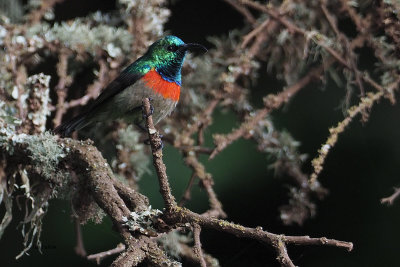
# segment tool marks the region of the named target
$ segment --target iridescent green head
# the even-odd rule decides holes
[[[160,39],[151,45],[146,53],[143,57],[147,60],[149,65],[155,68],[158,73],[166,80],[180,84],[181,84],[181,70],[185,56],[188,50],[199,49],[205,52],[208,50],[205,47],[199,44],[191,43],[186,44],[179,38],[175,36],[167,36],[161,39]]]

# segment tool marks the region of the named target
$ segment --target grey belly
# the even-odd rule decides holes
[[[144,98],[150,98],[152,99],[151,103],[154,109],[153,116],[153,120],[155,124],[173,111],[176,106],[177,102],[170,99],[164,99],[162,95],[154,93],[151,89],[145,87],[143,82],[138,81],[128,88],[125,89],[114,97],[112,100],[107,103],[105,107],[98,111],[95,117],[95,121],[114,120],[121,118],[130,123],[140,123],[143,121],[142,110],[142,102]]]

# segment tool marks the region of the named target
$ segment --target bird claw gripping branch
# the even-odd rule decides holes
[[[145,108],[142,104],[142,109],[143,119],[145,119],[152,115],[153,115],[154,111],[154,108],[152,104],[151,103],[153,100],[152,98],[148,98],[150,103],[150,110],[150,114],[145,114],[144,110]]]

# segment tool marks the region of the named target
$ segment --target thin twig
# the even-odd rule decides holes
[[[86,105],[89,101],[90,100],[96,98],[99,94],[102,88],[104,88],[108,80],[106,78],[108,70],[107,64],[105,60],[100,58],[99,62],[99,66],[100,66],[99,70],[98,79],[95,80],[88,88],[87,93],[83,96],[77,99],[72,100],[64,104],[65,109],[73,108],[73,107]]]
[[[193,224],[194,245],[194,247],[195,253],[199,259],[201,267],[207,267],[205,259],[203,253],[200,239],[201,227],[197,224]]]
[[[56,87],[57,98],[56,113],[53,122],[54,125],[58,125],[62,122],[62,117],[66,111],[65,105],[65,101],[67,96],[67,88],[66,88],[71,82],[71,78],[69,77],[67,72],[68,68],[68,60],[69,54],[67,49],[61,49],[59,56],[59,61],[57,65],[57,73],[59,77],[59,81]]]
[[[400,188],[396,187],[392,188],[394,189],[394,193],[388,197],[384,198],[381,199],[381,203],[384,204],[392,205],[395,200],[400,196]]]
[[[272,21],[268,18],[262,23],[246,35],[243,38],[243,40],[241,46],[242,49],[246,47],[250,41],[260,33],[266,28],[268,27],[268,26],[271,22]]]
[[[320,150],[318,152],[318,156],[312,160],[312,165],[314,169],[313,173],[310,176],[310,183],[313,184],[316,182],[319,175],[323,169],[324,162],[332,147],[334,147],[338,139],[340,133],[342,133],[350,123],[356,115],[360,114],[371,108],[374,103],[384,96],[384,92],[381,91],[374,94],[370,93],[365,97],[361,99],[360,103],[356,106],[350,108],[348,116],[342,121],[338,123],[336,127],[330,129],[330,134],[326,142],[322,145]]]
[[[321,66],[312,70],[305,76],[296,83],[288,88],[281,92],[276,95],[271,95],[267,96],[265,103],[265,107],[256,112],[256,114],[252,117],[248,121],[244,123],[237,129],[226,135],[214,135],[214,141],[216,145],[215,149],[210,155],[209,159],[212,159],[226,147],[238,139],[249,134],[250,130],[263,118],[268,115],[271,111],[276,109],[286,102],[301,89],[320,75],[326,66]]]
[[[187,201],[191,199],[191,192],[194,181],[196,177],[195,174],[195,172],[193,172],[185,190],[182,196],[180,201],[178,202],[178,206],[183,206]]]
[[[208,197],[210,205],[210,212],[218,217],[222,218],[226,218],[227,216],[222,207],[222,203],[218,200],[217,195],[214,190],[213,187],[214,182],[211,174],[206,172],[204,165],[199,161],[197,157],[196,157],[190,153],[185,153],[185,163],[191,168],[192,168],[195,175],[197,177],[200,179],[200,183],[206,190]]]
[[[308,236],[289,236],[273,234],[273,233],[265,231],[260,227],[252,228],[246,227],[219,219],[197,214],[185,208],[176,207],[173,211],[167,215],[171,221],[178,221],[182,223],[198,223],[200,226],[232,234],[238,237],[255,239],[263,243],[275,246],[274,242],[278,241],[280,238],[285,244],[302,245],[323,245],[344,248],[350,251],[353,249],[353,244],[350,242],[341,241],[332,239],[328,239],[325,237],[315,238],[311,238]]]
[[[190,142],[192,135],[197,132],[199,136],[203,134],[199,129],[204,129],[210,125],[212,121],[210,117],[222,98],[221,95],[217,95],[208,105],[202,114],[202,116],[180,134],[179,140],[175,140],[174,145],[180,149],[183,153],[185,162],[193,171],[192,177],[191,177],[180,202],[179,201],[179,206],[181,206],[190,198],[192,186],[196,176],[200,179],[200,184],[205,188],[209,198],[210,205],[210,209],[207,213],[212,214],[217,217],[225,218],[226,215],[222,208],[222,205],[218,199],[213,187],[213,180],[211,174],[207,173],[203,164],[198,159],[196,153],[201,153],[210,154],[214,149],[203,148],[201,147],[202,143],[201,141],[198,142],[198,146],[192,146]]]
[[[106,251],[94,254],[88,255],[87,258],[89,260],[95,260],[98,265],[100,265],[102,259],[103,259],[109,256],[120,253],[125,250],[126,246],[124,245],[125,244],[119,243],[116,248]]]
[[[290,21],[285,17],[279,14],[276,10],[272,8],[268,8],[265,6],[256,2],[248,0],[241,0],[242,3],[267,14],[271,16],[271,17],[279,22],[287,28],[289,32],[298,33],[302,35],[307,38],[314,35],[314,33],[303,29],[296,25]],[[347,68],[352,69],[349,63],[341,56],[339,52],[336,51],[331,47],[324,42],[323,38],[314,38],[313,40],[322,47],[336,59],[340,63]]]
[[[240,13],[244,16],[244,17],[249,23],[254,25],[256,22],[256,20],[249,10],[247,10],[247,8],[240,3],[235,0],[223,0],[229,4]]]
[[[339,42],[343,44],[344,50],[347,55],[348,62],[354,74],[356,82],[360,90],[360,95],[363,96],[365,95],[364,85],[363,85],[360,72],[357,67],[356,60],[356,56],[352,49],[352,46],[349,41],[339,30],[336,24],[336,22],[335,18],[329,11],[327,7],[327,1],[325,0],[323,2],[322,0],[321,8],[331,27],[335,33],[339,41]],[[350,101],[350,93],[348,93],[348,97],[346,97],[346,102],[349,103]]]
[[[348,108],[348,115],[334,127],[329,130],[330,134],[327,139],[327,140],[321,147],[318,152],[318,156],[312,160],[312,165],[314,170],[310,177],[310,183],[315,184],[319,175],[323,169],[323,166],[328,155],[332,147],[334,147],[337,142],[339,136],[353,120],[357,115],[361,114],[365,116],[375,103],[376,103],[381,99],[386,96],[391,99],[394,90],[398,88],[398,84],[400,81],[400,77],[397,78],[395,82],[384,88],[364,74],[363,79],[371,85],[375,87],[378,91],[374,93],[369,93],[364,97],[361,100],[358,105]]]
[[[86,257],[87,255],[87,253],[85,249],[82,235],[81,226],[78,219],[76,217],[74,220],[75,225],[76,241],[76,245],[74,249],[76,254],[82,257]]]
[[[165,206],[167,210],[171,210],[176,204],[175,199],[172,195],[166,172],[166,167],[162,159],[163,154],[162,153],[162,142],[160,136],[158,132],[154,127],[154,126],[151,114],[151,107],[150,100],[146,97],[143,101],[143,113],[146,117],[146,122],[145,124],[148,131],[149,138],[153,157],[153,162],[156,169],[159,180],[160,186],[160,192],[163,198]]]
[[[274,246],[276,251],[279,256],[278,255],[277,259],[281,264],[281,266],[288,267],[295,267],[294,263],[293,263],[288,254],[286,245],[285,244],[280,238],[277,242],[276,246]]]

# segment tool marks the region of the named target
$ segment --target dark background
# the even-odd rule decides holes
[[[252,227],[261,226],[270,232],[298,235],[322,236],[354,242],[354,250],[350,253],[342,249],[327,247],[289,247],[289,253],[295,264],[301,266],[399,266],[398,260],[400,228],[400,200],[390,207],[380,205],[380,199],[392,193],[392,187],[399,184],[400,148],[398,138],[400,131],[398,120],[400,109],[399,105],[391,106],[386,99],[372,109],[370,119],[365,125],[356,119],[340,137],[337,144],[328,156],[320,181],[331,193],[319,203],[316,217],[307,221],[303,226],[284,226],[279,219],[278,206],[287,203],[287,190],[284,177],[275,177],[273,171],[268,168],[267,155],[259,153],[251,141],[241,140],[230,146],[212,161],[204,160],[208,171],[212,173],[215,181],[215,189],[231,221]],[[325,88],[321,85],[313,85],[303,89],[284,108],[273,113],[275,123],[282,129],[288,130],[296,140],[301,141],[300,152],[309,154],[309,160],[304,166],[304,172],[311,173],[310,161],[328,136],[328,129],[344,118],[340,106],[346,91],[330,82]],[[42,237],[43,255],[36,249],[31,249],[30,254],[15,262],[14,258],[22,249],[22,239],[17,223],[24,216],[14,207],[15,217],[0,242],[0,254],[2,266],[96,266],[74,254],[75,236],[69,201],[52,200],[44,222]],[[199,42],[211,47],[206,37],[226,35],[230,30],[243,25],[243,19],[236,11],[222,1],[209,0],[205,1],[174,1],[171,6],[172,15],[165,29],[187,42]],[[276,255],[271,249],[253,240],[239,239],[230,235],[204,230],[201,237],[204,249],[220,260],[221,266],[277,266]],[[84,242],[88,253],[95,253],[113,248],[120,240],[119,236],[111,230],[110,220],[106,219],[100,226],[90,223],[83,227]],[[83,1],[69,0],[55,8],[56,21],[67,20],[99,10],[104,11],[115,9],[114,1],[87,0]],[[175,196],[180,197],[190,176],[190,171],[183,163],[180,155],[173,147],[166,145],[164,157]],[[218,111],[214,115],[214,123],[207,132],[207,143],[212,145],[211,134],[216,133],[226,133],[237,125],[235,115]],[[150,197],[152,206],[161,209],[162,205],[155,174],[152,169],[152,174],[144,176],[140,182],[141,192]],[[251,91],[252,100],[261,104],[260,98],[273,90],[267,73],[262,72],[258,83]],[[188,206],[195,211],[202,212],[209,208],[205,192],[195,186],[192,200]],[[370,55],[365,53],[361,56],[367,63]],[[111,258],[103,262],[104,267],[112,262]],[[341,27],[347,27],[344,21]]]

